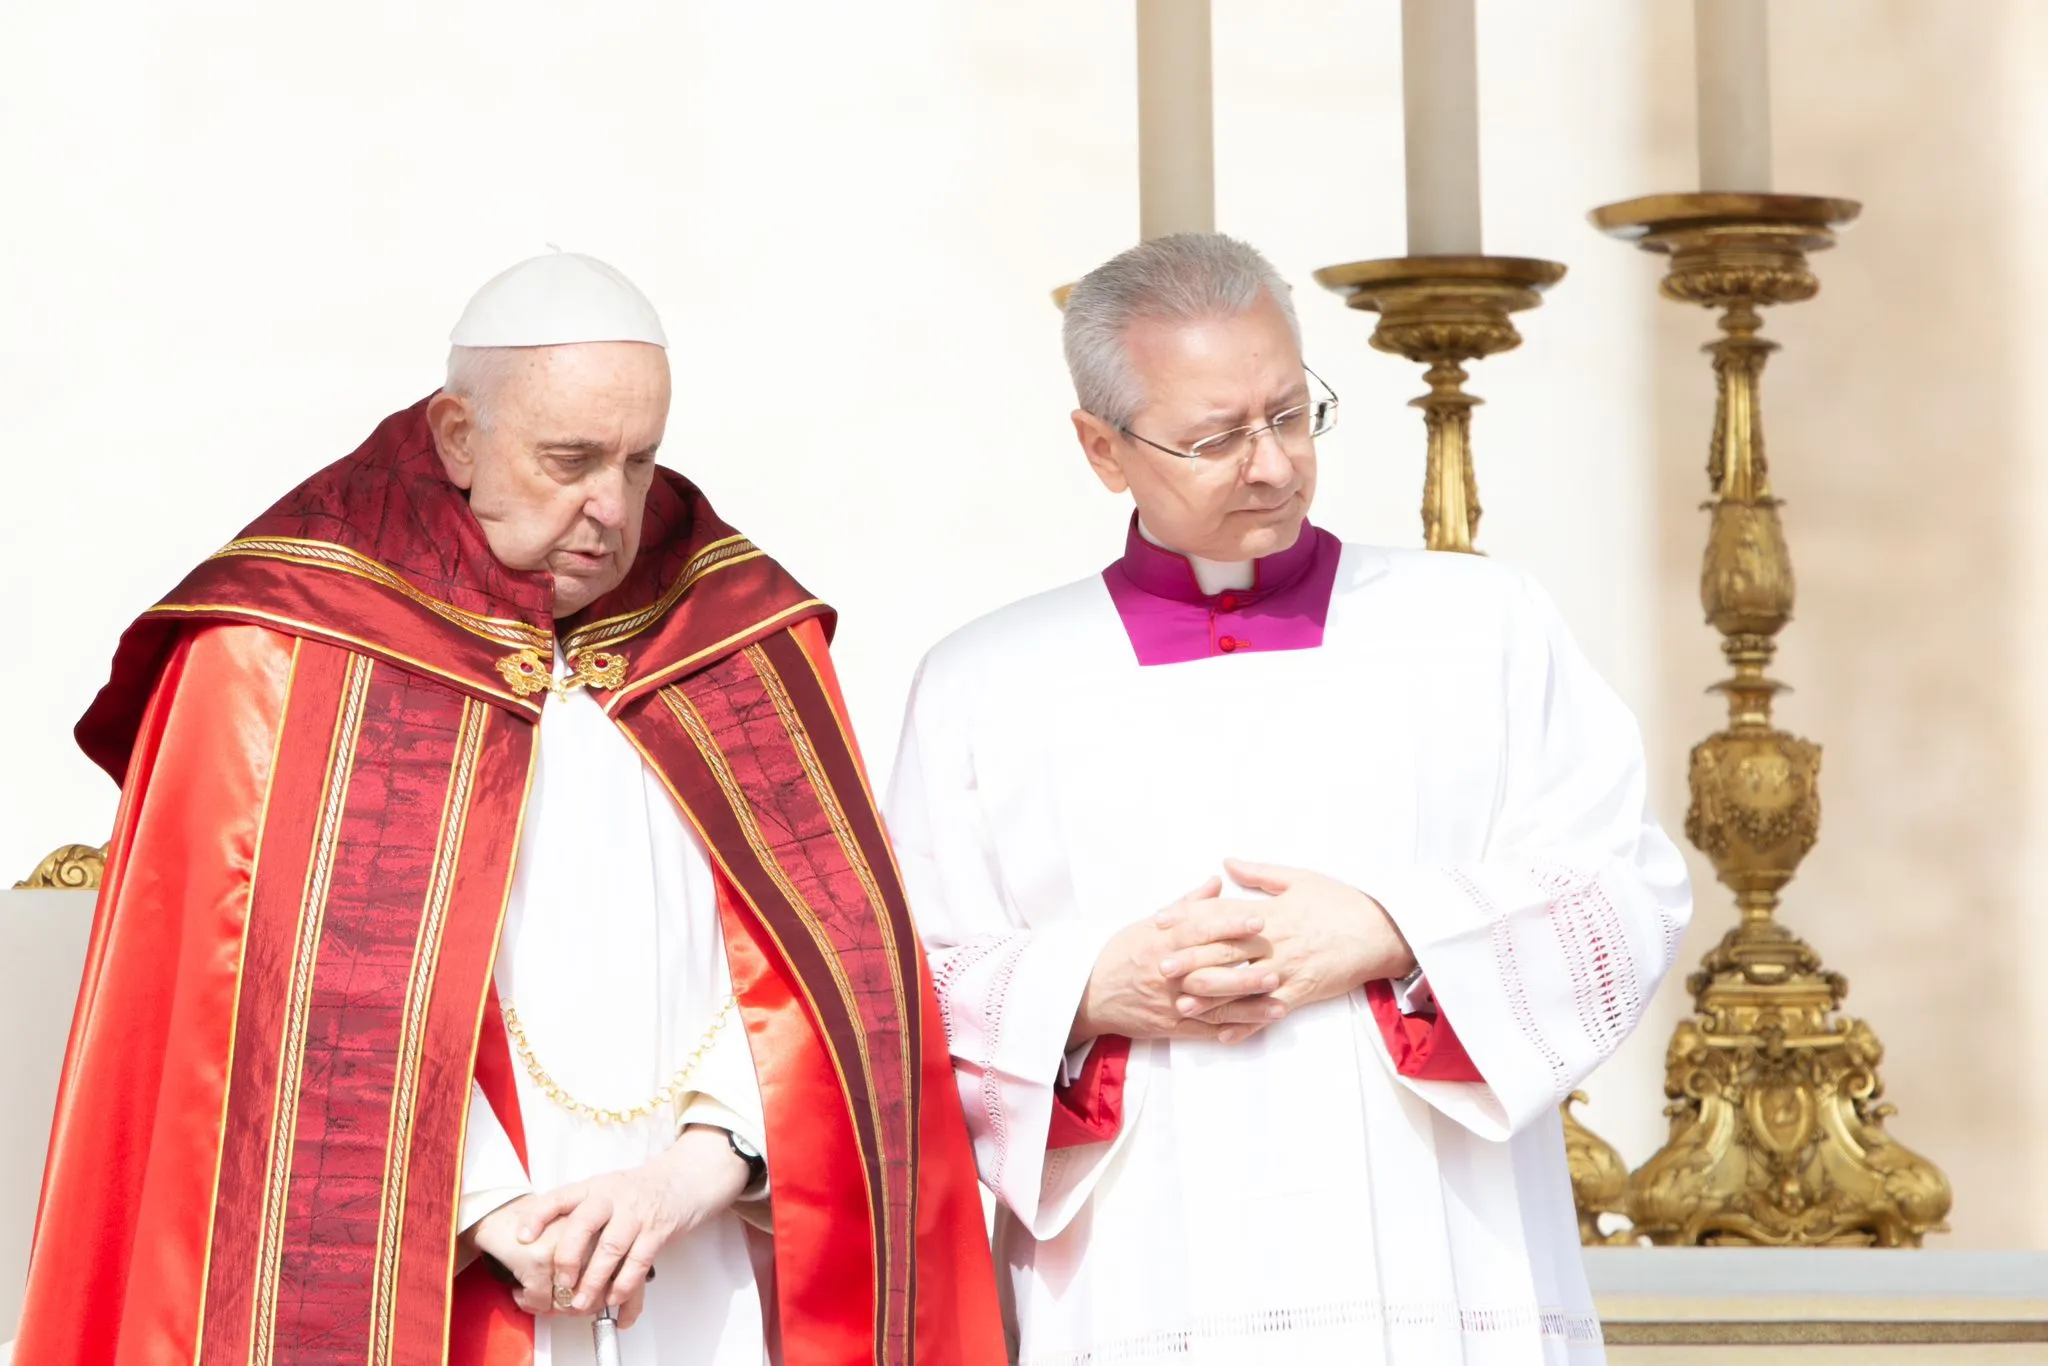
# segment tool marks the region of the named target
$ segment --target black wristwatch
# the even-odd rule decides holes
[[[732,1152],[746,1163],[748,1168],[748,1179],[740,1198],[750,1198],[758,1195],[766,1185],[767,1169],[764,1156],[752,1143],[737,1132],[726,1130],[726,1136]]]

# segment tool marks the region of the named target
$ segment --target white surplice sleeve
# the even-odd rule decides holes
[[[1143,1044],[1133,1046],[1123,1093],[1122,1124],[1114,1141],[1048,1148],[1057,1087],[1081,1059],[1069,1057],[1068,1039],[1089,978],[1106,943],[1123,926],[1075,916],[1032,921],[1006,893],[976,785],[964,695],[972,689],[937,685],[929,660],[913,686],[886,806],[888,828],[900,862],[909,905],[927,947],[961,1100],[982,1180],[1037,1239],[1056,1237],[1081,1207],[1128,1132],[1143,1090]]]
[[[1643,746],[1635,718],[1580,652],[1547,596],[1519,575],[1508,623],[1506,752],[1500,802],[1481,860],[1469,864],[1388,870],[1364,888],[1386,907],[1412,947],[1436,1001],[1484,1082],[1400,1079],[1437,1108],[1484,1138],[1503,1139],[1555,1108],[1633,1030],[1676,954],[1691,913],[1690,889],[1682,857],[1648,810]]]
[[[736,1007],[693,1077],[693,1087],[678,1102],[677,1129],[700,1124],[738,1134],[765,1158],[768,1153],[767,1125],[744,1024]],[[773,1233],[766,1182],[760,1189],[749,1191],[734,1207],[739,1216],[764,1233]],[[721,985],[729,991],[729,978],[720,973]]]
[[[466,1231],[490,1212],[531,1192],[531,1183],[510,1139],[479,1085],[473,1081],[465,1132],[457,1216],[457,1232]]]

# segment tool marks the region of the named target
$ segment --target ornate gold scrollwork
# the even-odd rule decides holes
[[[496,662],[497,669],[514,695],[523,698],[548,690],[553,687],[552,672],[549,662],[537,651],[529,649],[501,657]]]
[[[108,847],[77,844],[66,844],[45,857],[27,879],[14,884],[15,890],[95,890],[102,884]]]
[[[628,663],[626,657],[616,652],[600,650],[586,650],[573,655],[570,661],[573,671],[573,684],[587,686],[601,690],[614,690],[624,684]]]
[[[1481,511],[1471,445],[1471,410],[1483,401],[1465,392],[1466,362],[1516,348],[1522,341],[1510,315],[1539,305],[1541,291],[1564,277],[1566,267],[1554,262],[1512,257],[1470,256],[1410,258],[1349,263],[1316,271],[1317,282],[1343,295],[1351,306],[1381,315],[1370,344],[1427,366],[1428,393],[1410,402],[1424,413],[1427,449],[1422,515],[1427,549],[1473,553]]]
[[[1602,1231],[1599,1222],[1602,1214],[1624,1219],[1628,1210],[1630,1174],[1619,1152],[1585,1126],[1572,1111],[1573,1104],[1586,1104],[1586,1094],[1575,1090],[1559,1108],[1582,1245],[1625,1245],[1635,1241],[1635,1235],[1625,1227],[1611,1232]]]
[[[582,650],[570,657],[571,675],[559,681],[554,679],[550,662],[538,650],[523,650],[497,659],[496,667],[515,696],[523,698],[551,690],[562,697],[582,686],[609,691],[623,685],[628,667],[627,657],[615,651],[599,650]]]
[[[1678,1026],[1667,1051],[1668,1141],[1630,1180],[1628,1211],[1636,1235],[1662,1245],[1918,1246],[1928,1232],[1941,1231],[1953,1197],[1940,1170],[1884,1132],[1879,1040],[1866,1022],[1837,1016],[1848,985],[1813,949],[1774,919],[1781,893],[1819,837],[1821,747],[1774,727],[1772,701],[1781,688],[1766,672],[1794,604],[1795,582],[1765,453],[1760,410],[1761,371],[1775,344],[1759,338],[1761,306],[1809,299],[1818,288],[1805,254],[1832,244],[1834,227],[1855,217],[1855,204],[1803,196],[1718,195],[1656,196],[1598,210],[1596,224],[1672,257],[1661,291],[1669,298],[1722,310],[1720,339],[1710,344],[1718,397],[1707,471],[1714,496],[1700,584],[1705,617],[1720,632],[1732,675],[1714,687],[1728,699],[1729,724],[1692,749],[1687,833],[1734,895],[1739,919],[1688,981],[1697,1012]]]

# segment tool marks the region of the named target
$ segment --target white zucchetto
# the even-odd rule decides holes
[[[643,342],[666,348],[667,340],[656,311],[646,296],[615,268],[586,255],[558,250],[523,261],[491,279],[472,297],[449,337],[454,346],[479,348],[548,346],[610,341]]]

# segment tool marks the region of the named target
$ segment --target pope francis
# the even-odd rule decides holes
[[[656,459],[671,401],[665,334],[645,296],[604,263],[560,252],[518,264],[479,291],[454,330],[446,384],[280,500],[133,624],[77,738],[124,789],[64,1070],[15,1361],[35,1365],[561,1363],[613,1358],[629,1366],[982,1366],[1003,1354],[974,1170],[934,996],[826,653],[833,615]]]

